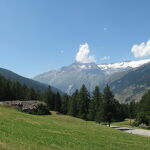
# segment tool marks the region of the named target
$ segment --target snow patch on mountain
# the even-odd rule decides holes
[[[133,61],[118,62],[117,63],[105,64],[98,65],[99,68],[105,72],[105,74],[111,74],[122,71],[128,70],[130,69],[139,67],[149,62],[150,62],[150,59],[143,59],[145,60]]]
[[[93,67],[90,65],[80,65],[79,67],[82,69],[91,69]]]

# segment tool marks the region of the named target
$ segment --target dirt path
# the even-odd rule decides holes
[[[129,133],[134,134],[145,136],[146,136],[150,137],[150,130],[141,129],[137,129],[124,127],[114,126],[109,126],[112,128],[122,131]]]

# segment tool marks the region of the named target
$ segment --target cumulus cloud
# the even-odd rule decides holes
[[[131,51],[134,55],[136,58],[141,57],[147,56],[150,55],[150,40],[146,41],[148,42],[142,42],[141,44],[137,45],[133,45],[131,49]]]
[[[82,63],[92,63],[96,62],[96,59],[94,55],[89,55],[90,51],[88,43],[84,43],[86,44],[80,45],[78,53],[76,55],[76,61]]]
[[[110,58],[110,56],[105,56],[101,58],[99,59],[101,60],[109,60]]]

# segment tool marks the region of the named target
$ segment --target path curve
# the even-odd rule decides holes
[[[139,135],[146,136],[150,137],[150,130],[141,129],[137,129],[124,127],[114,126],[109,126],[112,128],[122,131],[129,133],[135,134]]]

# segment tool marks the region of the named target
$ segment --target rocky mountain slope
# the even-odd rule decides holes
[[[71,94],[77,89],[78,89],[83,85],[81,84],[85,84],[89,91],[92,91],[95,86],[98,85],[102,87],[104,85],[105,77],[104,73],[103,72],[97,65],[93,63],[87,64],[78,63],[74,63],[67,67],[62,67],[61,69],[48,72],[35,77],[34,80],[44,83],[52,85],[56,87],[66,93]]]
[[[108,64],[104,64],[98,65],[94,63],[74,63],[69,66],[63,67],[58,70],[53,70],[49,72],[45,73],[42,74],[35,77],[34,80],[44,83],[49,84],[69,94],[72,94],[75,90],[80,88],[82,84],[85,84],[89,91],[91,92],[94,88],[94,87],[98,85],[102,90],[106,84],[110,85],[115,95],[118,99],[121,99],[121,101],[126,102],[129,100],[133,99],[133,96],[137,98],[137,97],[142,95],[144,90],[145,91],[148,87],[142,87],[145,85],[140,85],[138,81],[140,81],[135,77],[139,77],[142,81],[140,83],[144,82],[143,78],[139,76],[144,76],[148,79],[148,75],[145,76],[146,71],[142,73],[141,71],[140,75],[138,71],[134,72],[136,73],[130,73],[141,68],[141,66],[150,62],[150,59],[144,59],[146,60],[134,61],[130,61],[120,62]],[[133,83],[135,87],[134,91],[138,91],[135,96],[135,92],[129,90],[132,86],[132,85],[129,86],[124,83],[128,82],[129,78],[134,79],[134,83],[130,81],[131,84]],[[150,74],[150,70],[147,70],[150,67],[146,68],[147,72],[148,73]],[[127,75],[132,77],[127,77],[126,77]],[[124,97],[120,95],[124,94]],[[125,91],[123,90],[127,91],[129,92],[123,92]],[[137,85],[136,87],[136,83],[137,81]],[[144,80],[147,81],[147,79]]]
[[[129,71],[125,72],[121,74],[114,74],[118,77],[114,77],[113,80],[109,80],[108,83],[115,94],[116,98],[121,101],[123,102],[127,102],[132,100],[139,101],[141,97],[144,93],[146,90],[150,88],[150,62],[139,67],[132,69]]]

